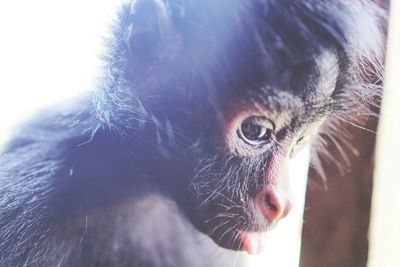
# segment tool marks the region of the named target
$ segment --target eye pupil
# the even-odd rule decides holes
[[[255,116],[248,118],[242,122],[240,129],[240,137],[245,141],[252,144],[257,144],[261,142],[266,141],[270,138],[273,132],[274,128],[274,126],[271,121],[270,121],[264,117],[258,117]]]
[[[245,123],[242,127],[242,132],[245,137],[250,140],[256,140],[261,138],[265,135],[266,131],[267,130],[263,127],[258,125],[256,125],[249,123]]]

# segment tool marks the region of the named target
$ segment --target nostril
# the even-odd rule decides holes
[[[262,214],[265,218],[270,224],[274,224],[281,219],[287,216],[291,209],[293,205],[292,198],[290,192],[284,191],[280,191],[274,188],[268,188],[263,190],[257,195],[256,200],[257,205]]]
[[[271,195],[267,193],[265,195],[265,201],[271,211],[276,213],[277,211],[278,213],[278,208],[277,206],[272,199]]]

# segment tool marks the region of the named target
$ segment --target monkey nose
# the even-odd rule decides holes
[[[262,214],[269,223],[271,225],[275,224],[281,219],[285,217],[289,214],[292,209],[294,205],[294,198],[290,190],[286,192],[270,188],[261,191],[256,197],[256,204]]]

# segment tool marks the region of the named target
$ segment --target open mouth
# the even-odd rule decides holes
[[[250,254],[258,254],[262,252],[266,246],[267,240],[267,232],[243,232],[242,234],[241,232],[242,240],[241,238],[242,244],[242,250],[243,250]]]
[[[218,232],[210,237],[220,246],[228,249],[245,251],[249,254],[258,254],[262,252],[265,248],[267,243],[268,235],[268,231],[250,231],[238,230],[234,230],[230,233],[225,232],[222,236]]]
[[[241,211],[230,210],[230,212],[236,215],[227,219],[223,216],[225,214],[217,211],[214,212],[222,215],[218,216],[214,216],[215,220],[208,220],[209,223],[201,226],[204,227],[202,232],[205,233],[213,239],[215,243],[224,248],[239,251],[244,251],[250,254],[259,254],[265,249],[270,231],[276,226],[278,221],[272,224],[271,224],[264,218],[263,213],[254,208],[253,212],[245,214]]]

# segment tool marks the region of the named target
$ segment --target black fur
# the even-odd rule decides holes
[[[41,114],[36,120],[22,127],[0,157],[0,266],[225,266],[233,257],[196,230],[205,233],[221,246],[240,250],[242,243],[234,229],[257,231],[268,229],[269,224],[255,216],[249,203],[256,192],[268,182],[262,179],[264,170],[270,168],[271,158],[279,153],[283,144],[302,128],[326,116],[341,117],[352,112],[369,114],[365,106],[379,94],[379,87],[367,83],[362,71],[365,66],[379,73],[382,67],[380,59],[382,50],[380,28],[385,16],[376,5],[367,1],[225,0],[138,0],[144,3],[137,13],[132,13],[131,2],[122,5],[105,60],[102,79],[93,95],[83,97],[81,102]],[[235,105],[242,105],[244,99],[249,103],[268,106],[278,113],[290,111],[292,119],[265,150],[244,157],[236,155],[220,144],[221,127]],[[339,74],[321,72],[318,61],[327,50],[336,55]],[[332,94],[325,96],[317,85],[333,78],[335,87]]]

